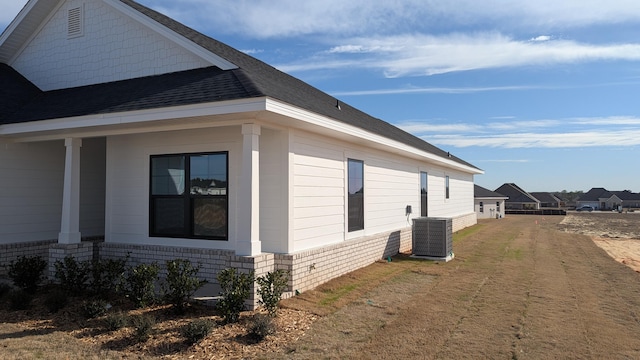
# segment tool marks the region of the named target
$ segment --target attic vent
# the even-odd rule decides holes
[[[68,38],[73,38],[78,37],[83,35],[83,6],[72,8],[68,10]]]

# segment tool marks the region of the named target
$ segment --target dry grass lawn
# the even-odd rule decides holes
[[[429,359],[501,358],[518,359],[583,358],[630,359],[640,357],[640,275],[628,267],[614,260],[585,233],[588,224],[593,229],[609,224],[608,233],[617,235],[619,230],[640,229],[640,216],[628,214],[605,214],[612,217],[579,219],[572,216],[598,215],[593,214],[572,214],[564,217],[512,216],[499,220],[483,220],[477,225],[454,235],[455,260],[447,263],[420,261],[401,255],[389,261],[382,261],[332,281],[318,288],[282,302],[282,315],[279,319],[278,333],[257,344],[247,340],[246,325],[251,313],[242,314],[245,322],[232,329],[222,327],[200,344],[189,346],[180,343],[175,330],[177,323],[189,320],[165,317],[161,329],[147,343],[133,344],[125,340],[116,341],[118,336],[126,337],[126,329],[117,334],[109,334],[95,322],[53,326],[37,311],[10,314],[5,310],[0,311],[0,358],[17,359],[44,358],[48,359],[159,358],[207,359],[211,358],[374,359],[420,358]],[[206,310],[191,315],[216,319],[217,315]],[[626,240],[612,235],[609,240]],[[163,314],[162,309],[152,309],[157,314]]]

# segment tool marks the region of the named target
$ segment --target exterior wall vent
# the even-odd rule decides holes
[[[75,7],[68,10],[68,14],[67,33],[68,38],[74,38],[78,37],[83,36],[84,20],[83,22],[84,13],[83,4],[82,6]]]

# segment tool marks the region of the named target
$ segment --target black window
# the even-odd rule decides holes
[[[450,195],[449,176],[446,176],[445,179],[445,198],[448,199],[449,199]]]
[[[427,173],[425,172],[421,172],[420,175],[420,184],[421,206],[421,216],[424,217],[428,216],[427,199],[428,199],[427,194]]]
[[[348,159],[348,231],[350,232],[364,229],[364,166],[363,161]]]
[[[496,202],[496,208],[497,212],[500,212],[500,202],[498,202],[500,201]]]
[[[483,202],[479,202],[479,212],[482,213],[483,213]]]
[[[224,152],[217,153],[183,154],[151,156],[150,197],[150,235],[157,237],[173,237],[224,240],[228,240],[228,153]]]

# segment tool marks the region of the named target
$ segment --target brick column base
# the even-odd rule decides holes
[[[94,254],[94,242],[80,242],[82,243],[67,244],[53,243],[49,248],[48,275],[49,279],[53,279],[55,274],[55,265],[56,261],[63,261],[65,257],[70,256],[74,257],[76,261],[81,262],[89,260],[93,260]]]

